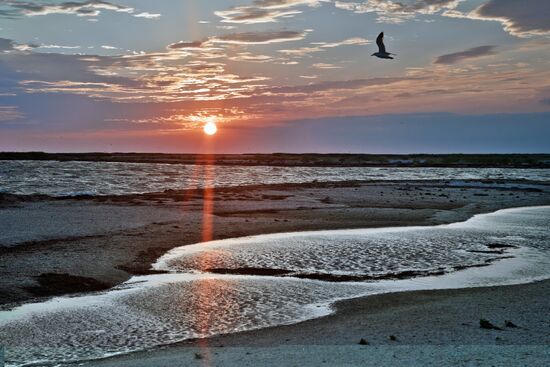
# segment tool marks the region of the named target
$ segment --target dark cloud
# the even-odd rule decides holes
[[[475,16],[482,19],[495,20],[501,21],[504,25],[506,30],[512,34],[520,36],[538,34],[550,34],[550,1],[546,0],[490,0],[482,5],[473,12]]]
[[[115,57],[98,56],[88,57],[80,55],[72,55],[53,53],[21,52],[11,52],[3,54],[0,60],[0,88],[5,92],[18,93],[24,90],[32,93],[35,88],[42,91],[46,88],[51,88],[69,84],[71,88],[76,88],[80,85],[96,86],[94,88],[114,86],[129,88],[139,88],[143,83],[139,80],[113,75],[99,75],[94,69],[106,68],[117,63],[123,63],[129,61]]]
[[[104,10],[131,14],[137,17],[152,18],[150,19],[158,18],[161,14],[155,14],[143,13],[135,14],[135,9],[131,7],[101,0],[91,0],[78,2],[74,1],[70,1],[58,3],[50,3],[46,4],[40,1],[27,1],[9,0],[0,2],[0,17],[13,18],[20,16],[35,16],[53,14],[70,14],[85,17],[97,16]]]
[[[174,43],[168,45],[168,49],[175,49],[173,50],[182,49],[193,49],[202,47],[204,43],[203,41],[197,41],[189,42],[182,41]]]
[[[416,79],[414,78],[373,78],[369,79],[361,79],[342,81],[331,81],[318,83],[314,83],[302,86],[291,86],[270,88],[270,93],[283,93],[287,94],[302,93],[308,93],[306,94],[331,90],[350,90],[379,85],[386,85],[406,80]]]
[[[10,51],[14,49],[14,45],[15,45],[13,41],[9,39],[1,38],[0,39],[0,52],[6,51]]]
[[[442,55],[436,58],[434,62],[436,64],[447,64],[445,65],[454,64],[460,62],[464,60],[476,58],[484,56],[495,55],[496,53],[494,50],[496,46],[487,45],[485,46],[480,46],[472,48],[459,52]]]
[[[28,51],[32,49],[40,47],[39,45],[31,44],[19,44],[10,39],[2,38],[0,38],[0,52],[13,51]]]

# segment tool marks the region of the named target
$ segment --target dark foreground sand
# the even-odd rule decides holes
[[[22,302],[34,302],[58,295],[106,289],[129,279],[132,275],[148,273],[152,262],[171,248],[207,240],[267,233],[307,230],[441,224],[465,220],[473,215],[510,207],[550,205],[550,188],[547,184],[520,182],[469,182],[463,185],[450,185],[445,181],[425,182],[366,182],[322,183],[219,189],[207,194],[213,197],[212,205],[205,204],[203,191],[188,191],[120,197],[66,199],[17,197],[0,194],[0,307],[10,308]],[[390,365],[548,365],[550,339],[549,282],[526,285],[478,289],[405,293],[376,296],[338,303],[335,315],[298,324],[220,337],[112,359],[95,363],[111,366],[264,365]],[[507,318],[521,327],[499,331],[480,329],[478,323],[482,316],[501,326]],[[370,345],[357,345],[361,337],[369,341]],[[397,341],[390,341],[389,335],[396,335]]]

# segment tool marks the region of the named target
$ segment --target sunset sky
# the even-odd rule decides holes
[[[206,148],[218,152],[363,152],[367,153],[450,152],[550,152],[550,0],[340,0],[203,0],[23,1],[0,1],[0,151],[75,151],[204,152]],[[383,30],[388,50],[397,54],[395,61],[370,57],[377,49],[374,39]],[[201,128],[210,121],[218,125],[218,134],[206,137]]]

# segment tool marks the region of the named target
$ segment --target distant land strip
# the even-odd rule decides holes
[[[204,165],[210,164],[223,165],[249,166],[328,167],[442,167],[475,168],[491,167],[498,168],[550,168],[550,154],[417,154],[403,155],[381,154],[300,154],[281,153],[265,154],[176,154],[154,153],[56,153],[34,152],[0,152],[0,160],[84,161],[105,162],[150,163]]]

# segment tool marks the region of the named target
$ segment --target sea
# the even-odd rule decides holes
[[[502,180],[550,182],[550,169],[478,168],[432,168],[428,167],[414,168],[384,167],[286,167],[264,166],[213,166],[172,164],[65,161],[0,161],[0,192],[25,195],[38,194],[54,196],[101,195],[118,195],[156,192],[194,188],[213,187],[231,187],[249,185],[318,182],[426,180]]]

